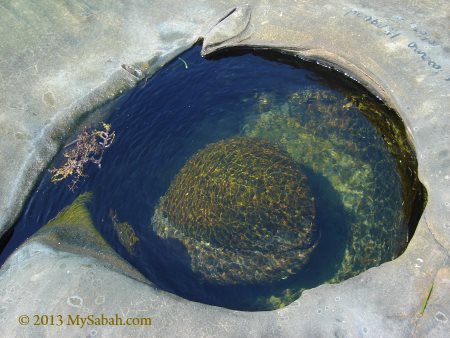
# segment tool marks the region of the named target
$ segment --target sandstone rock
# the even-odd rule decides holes
[[[359,81],[400,113],[417,152],[420,178],[428,190],[428,204],[409,247],[401,257],[337,285],[324,285],[304,293],[302,297],[282,310],[262,313],[237,312],[186,301],[156,289],[115,268],[102,257],[51,245],[46,239],[38,236],[20,247],[0,269],[0,336],[155,336],[280,337],[284,336],[389,337],[422,336],[445,337],[449,331],[447,286],[450,242],[450,181],[449,120],[450,47],[448,18],[450,11],[448,1],[336,1],[248,1],[245,6],[239,1],[207,2],[199,0],[137,1],[132,4],[113,1],[88,5],[84,2],[48,1],[39,2],[19,1],[1,4],[0,11],[0,209],[0,232],[4,233],[14,222],[39,175],[54,155],[78,119],[136,84],[138,78],[120,66],[124,64],[148,76],[200,38],[204,38],[203,54],[230,47],[273,48],[338,69]],[[150,316],[153,320],[151,328],[101,326],[80,328],[18,325],[19,315],[49,314],[64,315],[70,312],[82,315],[116,313],[131,316]],[[435,285],[423,316],[418,315],[432,281]]]

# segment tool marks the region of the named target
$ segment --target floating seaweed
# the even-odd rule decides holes
[[[78,183],[82,177],[86,177],[85,170],[86,165],[91,162],[95,164],[100,168],[103,157],[104,151],[111,146],[115,138],[115,132],[111,130],[111,124],[102,123],[102,129],[96,129],[92,130],[86,127],[82,130],[75,141],[66,146],[66,149],[63,154],[67,161],[60,168],[53,168],[48,171],[52,174],[51,181],[54,183],[62,181],[70,177],[72,181],[69,185],[69,190],[74,191]]]

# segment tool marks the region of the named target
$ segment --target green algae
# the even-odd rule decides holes
[[[78,196],[73,203],[62,210],[51,220],[46,224],[46,227],[49,228],[53,226],[64,224],[70,226],[79,226],[92,227],[94,226],[91,215],[89,211],[86,206],[86,203],[91,202],[93,194],[89,191]]]
[[[94,248],[107,250],[111,250],[109,245],[95,227],[90,213],[87,207],[87,203],[91,202],[93,195],[90,191],[85,193],[81,194],[68,206],[62,210],[39,231],[42,232],[46,232],[49,239],[54,242],[66,244],[75,247],[77,243],[85,248],[88,246]],[[84,235],[89,234],[88,237]]]
[[[90,257],[96,259],[98,263],[142,282],[149,284],[149,281],[119,256],[98,231],[95,226],[90,212],[88,208],[88,203],[92,201],[93,196],[93,192],[86,192],[81,194],[69,205],[61,210],[56,216],[40,229],[32,239],[34,241],[42,242],[61,251],[68,252],[85,257]]]
[[[293,288],[290,288],[286,289],[278,295],[271,295],[269,298],[259,299],[259,302],[264,303],[268,310],[269,309],[280,309],[285,307],[300,297],[301,293],[303,289],[299,290],[291,289]]]
[[[356,95],[348,90],[345,94],[349,101],[348,105],[357,109],[371,122],[373,126],[382,137],[389,152],[393,157],[396,162],[396,167],[402,183],[403,208],[405,217],[405,224],[408,228],[408,241],[415,232],[415,226],[418,222],[426,204],[427,198],[427,192],[419,180],[417,170],[418,166],[414,148],[407,135],[403,121],[393,110],[381,105],[379,101],[367,94]]]
[[[340,197],[338,202],[331,198],[320,203],[342,203],[345,213],[340,220],[348,230],[348,234],[342,259],[334,274],[323,280],[323,282],[336,283],[356,275],[370,268],[396,258],[406,246],[408,239],[412,195],[417,187],[411,179],[415,165],[413,154],[405,135],[399,126],[386,117],[385,107],[363,95],[343,96],[327,90],[308,89],[304,91],[291,93],[281,98],[265,93],[260,94],[261,98],[257,97],[254,107],[258,114],[253,114],[243,129],[243,133],[247,136],[265,140],[279,145],[289,153],[293,159],[310,170],[312,174],[325,178]],[[261,297],[258,301],[261,307],[270,309],[282,307],[296,299],[304,288],[293,287],[266,297]],[[327,231],[334,226],[333,220],[327,219],[328,224],[322,225],[322,231]],[[407,184],[412,183],[412,190]],[[289,295],[285,291],[290,290]]]

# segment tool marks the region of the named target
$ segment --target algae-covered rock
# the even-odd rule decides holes
[[[299,270],[308,260],[310,254],[317,244],[319,230],[315,221],[315,208],[306,177],[299,168],[298,164],[285,152],[268,142],[247,138],[233,138],[208,145],[189,160],[174,179],[167,192],[161,199],[153,218],[154,229],[161,238],[175,238],[183,243],[191,259],[192,269],[200,273],[205,279],[221,283],[264,282],[278,280]]]
[[[346,213],[342,219],[334,219],[329,226],[334,228],[343,222],[349,233],[342,263],[333,278],[328,282],[337,282],[353,276],[367,269],[397,257],[407,241],[407,228],[402,205],[402,193],[401,182],[394,158],[381,135],[365,116],[365,111],[361,109],[361,103],[357,106],[355,97],[347,98],[328,90],[309,89],[286,95],[285,99],[276,98],[272,100],[285,103],[278,105],[272,105],[270,109],[261,109],[259,101],[255,101],[255,110],[259,112],[244,128],[246,136],[257,138],[280,144],[294,160],[310,169],[314,174],[327,179],[339,196]],[[381,110],[380,106],[372,104],[370,113],[373,119],[374,111]],[[333,202],[325,197],[322,203],[329,204]],[[366,102],[368,98],[359,98],[359,102]],[[383,116],[382,111],[377,111],[378,116]],[[320,202],[317,207],[320,211]]]
[[[46,234],[48,240],[53,240],[54,243],[76,247],[78,245],[82,247],[86,250],[103,251],[107,251],[112,250],[109,245],[95,227],[92,217],[86,205],[91,201],[93,196],[92,192],[85,192],[78,196],[72,203],[63,209],[51,220],[44,226],[40,230],[36,235]]]
[[[69,205],[64,208],[51,220],[45,225],[32,237],[32,241],[38,241],[47,245],[59,251],[68,252],[85,257],[91,257],[100,261],[111,269],[131,277],[134,279],[150,284],[151,283],[121,257],[116,252],[104,238],[96,228],[90,212],[88,206],[93,198],[93,192],[86,192],[81,194]]]

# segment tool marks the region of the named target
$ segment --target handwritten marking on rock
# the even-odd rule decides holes
[[[393,39],[401,35],[402,34],[387,24],[384,23],[384,20],[373,17],[362,12],[357,10],[351,10],[344,14],[344,16],[351,15],[353,15],[360,18],[370,24],[379,29],[383,31],[384,34],[392,39]]]
[[[408,45],[408,47],[412,49],[416,54],[420,56],[422,60],[428,63],[428,65],[437,70],[441,69],[442,67],[430,58],[430,57],[427,53],[420,49],[416,42],[410,42]]]
[[[419,40],[418,44],[416,41],[409,41],[407,48],[420,57],[420,59],[433,69],[435,73],[442,72],[444,71],[441,64],[430,56],[429,53],[425,52],[423,47],[419,43],[424,44],[425,43],[432,47],[435,47],[440,45],[438,41],[430,37],[428,32],[418,27],[416,23],[410,21],[410,29]],[[402,35],[403,33],[385,22],[388,21],[382,18],[377,18],[358,10],[353,9],[345,12],[344,17],[350,16],[357,17],[380,30],[390,39],[394,39]],[[445,75],[444,81],[450,81],[450,75]],[[397,16],[397,20],[405,21],[404,18]]]
[[[415,32],[417,37],[422,41],[427,43],[432,46],[438,46],[439,44],[436,40],[432,39],[425,30],[419,29],[416,24],[412,24],[411,26],[414,33]]]

